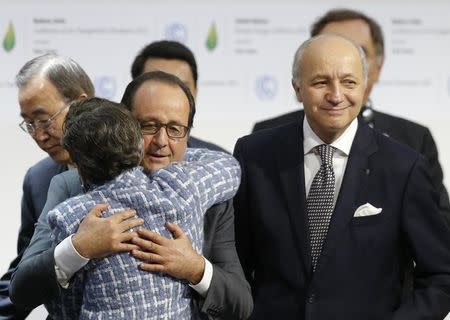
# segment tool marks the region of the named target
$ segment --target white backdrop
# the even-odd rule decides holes
[[[446,174],[450,169],[450,145],[443,139],[449,135],[450,96],[450,21],[444,13],[450,12],[450,2],[435,0],[424,2],[419,0],[401,1],[324,1],[312,3],[306,0],[246,1],[152,1],[39,1],[0,1],[0,100],[0,140],[3,152],[0,161],[3,182],[0,186],[0,200],[3,205],[0,227],[0,272],[4,272],[15,253],[17,234],[20,221],[21,183],[27,168],[45,155],[17,125],[20,121],[14,77],[21,66],[32,57],[52,50],[71,57],[86,70],[95,83],[98,95],[119,101],[126,85],[130,80],[130,65],[136,53],[147,43],[164,38],[182,41],[194,51],[199,67],[198,111],[193,135],[212,141],[231,151],[237,138],[250,132],[253,122],[299,108],[290,85],[290,70],[293,53],[300,43],[308,37],[310,24],[328,9],[342,6],[362,10],[379,21],[383,28],[386,42],[386,60],[380,81],[372,95],[375,108],[411,119],[428,126],[432,131],[439,149],[441,163]],[[446,186],[450,186],[448,174],[445,179]],[[34,315],[38,320],[43,315]]]

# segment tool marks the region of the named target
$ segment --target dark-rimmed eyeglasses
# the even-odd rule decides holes
[[[19,125],[19,127],[25,132],[31,135],[35,134],[36,130],[40,129],[45,130],[49,128],[54,121],[57,116],[69,107],[69,105],[66,105],[59,110],[48,118],[49,119],[43,120],[36,120],[32,122],[26,122],[24,119]]]
[[[149,122],[145,123],[141,123],[140,125],[142,134],[146,135],[153,135],[157,134],[162,127],[164,127],[169,138],[179,139],[185,137],[189,131],[189,127],[177,124],[170,123],[166,124],[158,122]]]

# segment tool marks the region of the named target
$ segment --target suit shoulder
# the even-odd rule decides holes
[[[255,123],[252,132],[258,131],[264,129],[272,128],[288,124],[290,123],[299,121],[302,118],[303,114],[303,110],[298,110],[289,113],[283,114],[279,116],[268,119]]]
[[[215,151],[219,151],[229,153],[228,151],[217,145],[210,142],[209,142],[190,136],[188,142],[188,147],[193,148],[204,148]]]
[[[78,172],[76,169],[70,169],[55,175],[52,179],[52,183],[61,183],[63,182],[67,184],[78,183],[80,182]]]
[[[384,151],[383,155],[384,154],[392,159],[391,163],[393,163],[394,159],[400,158],[405,159],[410,159],[411,161],[415,161],[422,156],[418,151],[411,147],[379,132],[377,130],[373,130],[374,136],[380,149]]]
[[[301,130],[302,128],[299,122],[291,122],[291,123],[276,127],[262,130],[259,130],[238,139],[236,146],[241,145],[246,149],[246,153],[263,152],[263,150],[277,150],[277,147],[287,139],[292,139],[301,135]]]
[[[34,196],[46,198],[47,192],[51,179],[56,175],[66,170],[66,166],[61,164],[57,163],[49,157],[48,157],[41,160],[31,167],[28,170],[25,176],[23,184],[24,188],[24,192],[33,192]]]
[[[70,197],[76,196],[83,192],[80,179],[77,170],[71,169],[54,176],[51,181],[48,190],[48,198],[53,200],[59,203]]]
[[[50,157],[46,157],[35,164],[29,168],[27,174],[43,176],[52,176],[56,174],[65,170],[65,165],[60,164],[56,162],[51,158]]]
[[[416,122],[403,118],[389,114],[377,111],[374,110],[375,118],[377,122],[381,124],[384,123],[389,124],[389,126],[403,130],[413,131],[413,132],[425,134],[429,132],[428,128]]]

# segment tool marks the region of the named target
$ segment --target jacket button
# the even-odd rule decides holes
[[[218,311],[218,310],[210,308],[206,311],[212,316],[217,316],[219,312]]]
[[[316,297],[315,294],[311,294],[308,298],[308,303],[312,304],[313,303],[316,301]]]

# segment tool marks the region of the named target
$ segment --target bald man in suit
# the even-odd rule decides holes
[[[443,319],[450,310],[450,231],[437,205],[437,194],[432,185],[428,166],[421,155],[374,130],[357,117],[363,104],[367,80],[367,61],[361,48],[350,40],[337,35],[316,36],[302,44],[295,55],[292,84],[298,99],[304,104],[304,117],[293,123],[267,130],[263,130],[239,139],[235,147],[235,155],[241,164],[242,182],[234,202],[237,250],[246,276],[251,284],[254,301],[253,319],[309,319],[313,320],[382,319]],[[416,266],[414,290],[408,298],[402,297],[403,273],[414,259]]]

